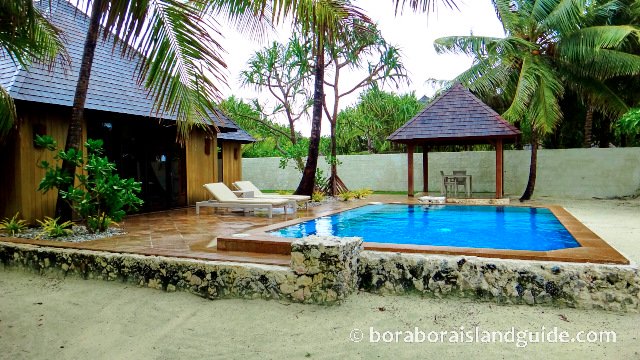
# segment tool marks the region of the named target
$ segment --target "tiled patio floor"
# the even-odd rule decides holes
[[[290,259],[288,255],[267,254],[229,251],[217,251],[214,240],[219,236],[245,232],[257,228],[301,217],[314,217],[322,213],[342,208],[350,208],[374,201],[411,203],[416,201],[403,195],[373,195],[367,199],[345,202],[340,201],[300,210],[295,214],[284,214],[275,210],[272,219],[267,218],[266,213],[258,211],[256,215],[231,212],[220,210],[216,212],[210,208],[202,208],[200,215],[196,215],[194,207],[130,216],[120,223],[121,228],[127,231],[126,235],[78,243],[39,240],[17,239],[13,238],[8,241],[46,246],[150,255],[238,262],[246,262],[279,265],[289,265]],[[6,241],[6,238],[0,238],[0,241]]]

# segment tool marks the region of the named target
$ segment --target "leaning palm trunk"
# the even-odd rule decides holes
[[[72,149],[80,149],[82,138],[82,127],[84,115],[84,110],[88,89],[93,60],[99,34],[100,24],[100,12],[102,0],[94,0],[92,7],[91,17],[83,52],[82,62],[81,62],[70,122],[67,135],[67,140],[65,146],[65,151]],[[63,200],[59,190],[56,205],[56,217],[58,217],[63,221],[71,220],[72,214],[72,210],[69,204]],[[62,164],[62,171],[71,177],[72,183],[75,176],[76,167],[72,162],[65,160]]]
[[[594,112],[592,107],[588,106],[585,119],[584,132],[584,136],[583,147],[586,148],[591,148],[593,118],[593,114]]]
[[[322,40],[318,36],[316,52],[315,76],[314,93],[314,101],[312,115],[312,127],[310,136],[310,140],[307,159],[302,178],[294,194],[301,195],[312,195],[315,185],[315,177],[319,152],[319,148],[321,136],[321,126],[324,97],[324,46]]]
[[[530,200],[534,191],[536,178],[537,168],[537,156],[538,140],[536,135],[532,135],[532,139],[531,143],[532,147],[531,152],[530,166],[528,182],[525,191],[519,200],[522,201]]]

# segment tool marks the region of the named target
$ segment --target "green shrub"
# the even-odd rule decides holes
[[[19,215],[18,211],[11,219],[5,218],[0,224],[0,230],[4,231],[9,234],[13,236],[17,233],[22,232],[27,226],[26,222],[22,219],[18,219]]]
[[[311,199],[313,202],[319,202],[323,201],[325,196],[322,192],[318,191],[314,191],[312,194]]]
[[[58,223],[59,218],[55,218],[45,217],[44,221],[37,220],[42,227],[42,232],[38,234],[37,238],[39,238],[43,235],[47,235],[48,237],[55,238],[72,234],[72,226],[74,225],[71,221],[67,221],[63,223],[59,224]]]
[[[62,170],[58,164],[52,165],[45,161],[40,162],[39,167],[45,169],[45,177],[41,180],[38,190],[46,192],[53,189],[58,189],[63,199],[69,203],[74,210],[86,224],[89,232],[105,231],[110,224],[122,220],[127,211],[136,210],[142,205],[143,201],[136,196],[141,190],[141,184],[131,179],[121,179],[117,174],[115,164],[110,162],[106,156],[102,156],[104,143],[100,140],[89,140],[84,144],[87,150],[87,159],[83,158],[82,153],[73,149],[66,151],[57,151],[57,143],[49,136],[37,136],[36,143],[40,146],[56,152],[55,160],[70,160],[77,168],[77,186],[74,186],[73,178]]]
[[[292,193],[292,191],[286,190],[279,190],[278,189],[277,194],[282,195],[291,195]]]
[[[338,195],[339,199],[343,201],[348,201],[353,199],[356,197],[354,192],[350,191],[346,191],[339,194]]]
[[[366,189],[361,189],[355,190],[353,191],[354,197],[358,199],[362,199],[366,198],[370,195],[373,194],[373,191],[365,188]]]

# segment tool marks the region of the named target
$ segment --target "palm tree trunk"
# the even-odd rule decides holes
[[[530,200],[534,191],[535,183],[536,179],[537,165],[537,156],[538,140],[536,135],[532,133],[532,137],[531,146],[532,144],[529,175],[528,182],[525,191],[519,200],[522,201]]]
[[[82,61],[80,67],[72,111],[65,146],[65,151],[72,149],[80,150],[82,139],[82,127],[84,116],[84,110],[87,94],[92,65],[100,29],[100,10],[102,6],[102,0],[93,0],[90,22],[84,46]],[[63,221],[71,220],[72,214],[72,210],[69,204],[61,198],[61,194],[59,190],[56,205],[56,212],[55,216],[60,218]],[[76,166],[71,162],[67,161],[63,161],[62,166],[62,171],[75,178]],[[73,186],[72,182],[69,186]]]
[[[609,117],[608,116],[605,116],[601,117],[601,127],[599,139],[599,147],[602,148],[609,148],[610,143],[611,127],[611,122]]]
[[[592,107],[588,106],[585,119],[583,147],[586,148],[591,148],[592,136],[593,114],[594,112]]]
[[[314,101],[312,113],[312,125],[307,159],[302,178],[294,194],[303,195],[312,195],[315,184],[315,177],[319,153],[319,149],[321,134],[321,124],[323,111],[324,93],[324,46],[318,36],[316,52],[315,77],[314,92]]]
[[[337,154],[336,131],[336,124],[337,122],[334,116],[334,120],[331,124],[331,158],[331,175],[329,181],[329,195],[333,196],[337,195],[337,177],[338,179],[337,171]]]

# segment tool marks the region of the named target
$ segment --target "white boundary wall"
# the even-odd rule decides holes
[[[623,148],[601,149],[586,149],[539,150],[537,177],[534,197],[548,196],[555,197],[582,198],[620,196],[634,194],[640,187],[640,148]],[[383,191],[407,191],[407,154],[381,154],[379,155],[354,155],[337,157],[342,163],[338,169],[339,176],[350,189],[368,188]],[[473,192],[495,192],[495,153],[491,151],[476,151],[478,152],[429,153],[429,191],[439,191],[440,172],[450,173],[454,170],[465,170],[473,176]],[[296,189],[301,175],[291,166],[284,170],[279,168],[279,158],[243,158],[243,177],[263,189]],[[524,190],[528,177],[530,151],[522,150],[511,150],[504,153],[504,173],[505,195],[519,196]],[[414,167],[415,191],[421,191],[423,182],[422,173],[422,153],[414,154]],[[328,177],[329,171],[325,159],[321,158],[318,163]]]

